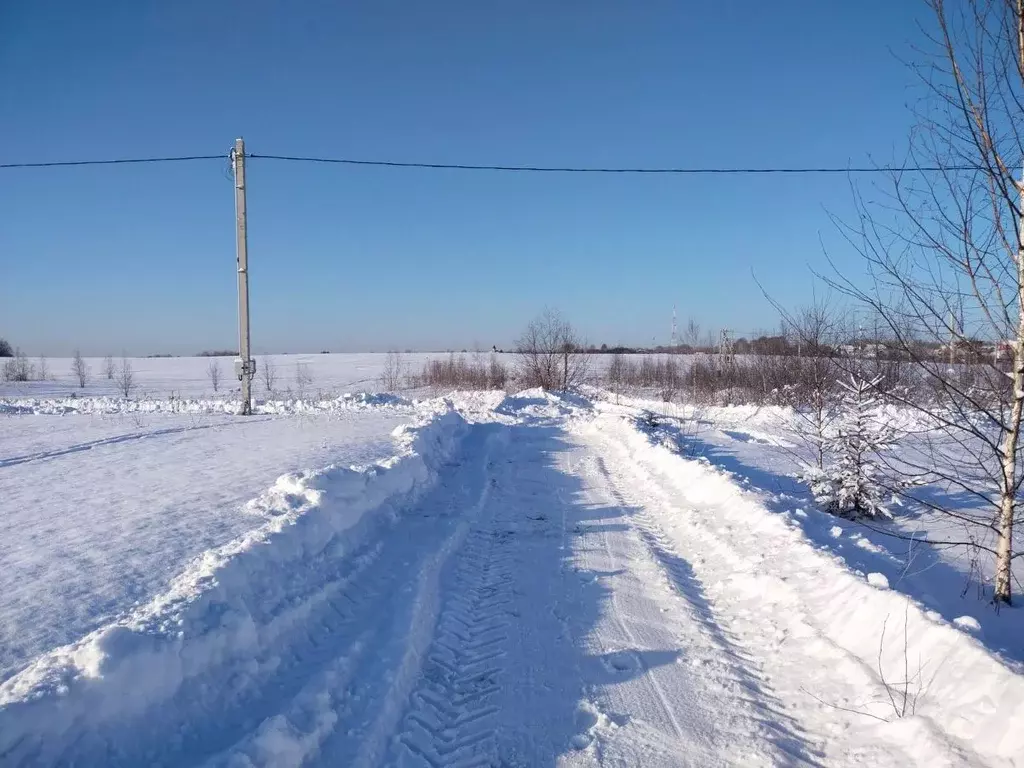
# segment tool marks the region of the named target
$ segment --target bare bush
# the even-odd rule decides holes
[[[87,383],[90,371],[90,367],[77,348],[74,353],[72,365],[72,374],[77,378],[80,388],[84,388]]]
[[[501,361],[496,353],[492,353],[489,359],[488,366],[488,389],[505,390],[510,377],[507,366]]]
[[[830,296],[816,299],[809,305],[790,313],[776,303],[791,336],[790,342],[797,345],[797,358],[784,358],[772,379],[773,391],[778,392],[780,402],[793,407],[796,416],[794,434],[809,450],[813,467],[820,471],[824,467],[827,441],[839,411],[839,404],[842,396],[838,381],[844,372],[855,377],[861,374],[856,359],[845,359],[843,349],[851,330],[847,312],[836,306]],[[889,390],[893,385],[884,371],[875,371],[870,378],[878,383],[877,390]]]
[[[382,389],[387,392],[395,392],[400,388],[403,376],[403,367],[402,356],[397,351],[389,351],[386,356],[383,370],[380,379],[380,384]]]
[[[24,353],[20,349],[16,349],[13,356],[6,360],[3,369],[4,379],[9,382],[27,382],[33,379],[35,375],[35,368]]]
[[[531,322],[516,343],[516,350],[518,357],[518,375],[525,387],[538,387],[549,390],[572,391],[585,383],[590,362],[585,351],[586,346],[573,327],[557,310],[546,309]]]
[[[452,353],[447,359],[437,360],[428,360],[418,376],[413,377],[413,383],[417,386],[431,387],[436,390],[452,389],[475,390],[495,389],[504,390],[510,377],[507,368],[493,353],[487,363],[478,357],[470,360]]]
[[[308,364],[304,363],[296,362],[295,379],[296,391],[298,399],[305,399],[307,390],[313,382],[313,378],[309,368]]]
[[[38,359],[37,370],[37,378],[41,381],[47,381],[50,377],[50,373],[47,359],[44,355],[40,355]]]
[[[104,359],[103,368],[103,372],[108,380],[113,380],[116,374],[116,366],[113,358],[111,355],[107,355]]]
[[[616,403],[618,403],[620,397],[629,383],[628,361],[622,353],[614,353],[606,371],[606,377],[609,388],[616,397]]]
[[[215,360],[210,362],[207,368],[207,373],[214,393],[218,393],[221,374],[220,364]]]
[[[116,383],[119,391],[126,399],[130,397],[136,385],[134,370],[130,360],[126,357],[122,357],[120,365],[117,372]]]
[[[266,392],[268,396],[274,395],[277,378],[276,366],[271,359],[266,358],[260,370],[263,384]]]

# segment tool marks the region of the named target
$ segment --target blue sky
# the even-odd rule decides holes
[[[0,3],[0,162],[219,153],[242,134],[250,152],[437,162],[626,166],[775,166],[885,163],[902,157],[912,119],[907,106],[921,96],[900,57],[911,57],[928,12],[922,2],[786,0],[775,2],[301,2],[62,2]],[[510,343],[527,320],[545,305],[558,307],[596,344],[667,342],[672,306],[706,325],[746,331],[778,324],[751,271],[786,305],[808,301],[812,284],[809,266],[822,266],[822,240],[851,274],[859,267],[840,245],[826,212],[852,215],[847,177],[657,177],[525,175],[304,165],[252,160],[249,169],[250,250],[255,351],[429,349]],[[233,194],[224,163],[0,171],[0,334],[34,354],[191,352],[235,345]]]

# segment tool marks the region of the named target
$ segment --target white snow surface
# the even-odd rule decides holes
[[[3,434],[0,458],[0,619],[0,681],[40,653],[73,641],[162,590],[189,560],[260,525],[261,520],[245,510],[245,504],[283,472],[334,463],[368,464],[394,453],[390,431],[411,417],[412,409],[342,410],[321,418],[286,418],[262,414],[246,420],[222,414],[175,414],[162,412],[85,416],[0,416]]]
[[[0,687],[0,765],[449,766],[677,766],[681,765],[1014,766],[1024,757],[1024,680],[1000,622],[1015,626],[1018,608],[992,617],[941,602],[918,589],[931,571],[900,578],[891,551],[843,522],[795,504],[710,449],[688,456],[677,429],[643,429],[637,409],[532,391],[510,395],[466,392],[423,403],[371,400],[310,408],[292,403],[249,420],[213,412],[217,405],[180,413],[119,411],[33,407],[2,418],[15,438],[0,461],[6,532],[22,537],[13,552],[38,559],[33,573],[17,557],[3,563],[3,599],[22,582],[40,582],[35,599],[64,606],[41,616],[42,639],[24,649]],[[707,430],[752,452],[785,447],[784,435],[755,412]],[[71,607],[97,593],[127,591],[122,564],[136,557],[141,589],[68,625]],[[61,560],[94,551],[101,542],[109,551],[75,598],[60,594],[69,571]],[[139,556],[140,542],[188,540],[172,558],[156,547]],[[0,625],[17,641],[30,622],[11,633],[12,601],[0,603]],[[902,679],[913,701],[897,716]],[[32,538],[15,529],[40,522],[46,527]]]
[[[326,394],[359,393],[378,390],[387,355],[378,353],[360,354],[300,354],[256,355],[257,373],[253,383],[254,394],[261,399],[268,398],[263,370],[268,364],[274,369],[274,395],[284,399],[298,397],[299,384],[297,375],[300,365],[311,382],[303,386],[308,397]],[[212,399],[238,397],[239,383],[234,377],[232,357],[168,357],[164,358],[129,358],[135,381],[135,397],[144,400],[175,398]],[[85,388],[80,388],[78,380],[72,373],[72,360],[68,358],[52,358],[46,361],[49,377],[46,381],[0,382],[0,398],[17,399],[27,398],[118,397],[117,380],[106,378],[104,358],[84,358],[89,371]],[[447,357],[447,353],[414,353],[401,355],[402,373],[419,373],[426,359]],[[220,371],[219,391],[214,393],[208,370],[211,364],[216,364]],[[122,364],[122,358],[114,356],[115,369]],[[38,360],[30,359],[31,364],[38,365]]]

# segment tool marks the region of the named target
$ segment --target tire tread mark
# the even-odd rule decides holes
[[[508,539],[483,520],[479,527],[470,532],[452,577],[451,595],[445,601],[420,682],[410,698],[410,707],[397,740],[413,763],[438,768],[442,766],[491,766],[497,764],[495,716],[501,711],[491,700],[501,691],[500,679],[504,670],[505,644],[508,639],[508,605],[513,602],[509,564]]]

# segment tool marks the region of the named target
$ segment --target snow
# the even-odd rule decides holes
[[[801,688],[813,695],[809,704],[852,708],[880,718],[893,715],[878,668],[879,652],[889,680],[902,679],[904,658],[921,660],[913,675],[919,696],[915,715],[928,725],[905,743],[898,734],[888,747],[900,752],[872,755],[873,764],[905,764],[929,754],[941,755],[951,743],[960,754],[979,753],[966,761],[1011,761],[1024,751],[1024,736],[1012,721],[1024,715],[1024,676],[1013,673],[981,645],[899,593],[872,589],[835,556],[817,548],[783,518],[769,513],[758,496],[742,491],[728,474],[700,462],[685,461],[618,420],[604,427],[614,438],[604,438],[606,445],[618,446],[623,459],[634,471],[635,506],[662,506],[663,533],[677,554],[688,560],[699,583],[706,584],[712,609],[722,605],[719,621],[730,636],[746,638],[748,651],[764,661],[763,673],[783,701],[808,704],[808,696],[799,696]],[[853,721],[847,727],[859,729],[866,744],[847,743],[847,750],[865,750],[880,734],[869,736]]]
[[[4,440],[0,464],[0,517],[4,523],[0,552],[0,680],[42,652],[73,641],[158,592],[194,557],[259,525],[261,520],[246,512],[245,503],[283,472],[332,463],[366,464],[393,454],[390,431],[411,416],[389,409],[374,411],[347,411],[313,419],[260,416],[242,420],[220,414],[179,415],[164,413],[101,416],[2,416]]]
[[[1013,766],[1024,752],[1024,683],[1020,609],[991,610],[946,589],[956,568],[933,551],[901,550],[853,522],[822,513],[788,475],[797,462],[781,409],[702,409],[699,413],[648,402],[619,405],[536,391],[511,394],[464,392],[424,401],[375,395],[270,400],[251,418],[231,416],[230,402],[183,386],[186,396],[120,399],[100,391],[72,399],[59,391],[6,400],[0,486],[0,627],[6,672],[0,682],[0,764],[279,766],[645,765]],[[337,383],[365,374],[338,370]]]
[[[1024,671],[1024,613],[1016,607],[996,611],[981,586],[992,581],[992,559],[961,547],[934,548],[915,542],[913,538],[962,538],[963,526],[922,509],[901,508],[894,521],[867,526],[837,518],[819,509],[808,489],[794,478],[807,457],[795,447],[795,419],[790,408],[761,406],[693,407],[622,398],[622,412],[631,414],[640,408],[658,412],[663,423],[657,438],[675,446],[687,456],[705,461],[764,492],[766,508],[795,526],[815,544],[838,556],[852,571],[885,573],[893,589],[909,595],[948,622],[967,613],[980,623],[985,644],[1018,670]],[[919,412],[887,407],[885,417],[904,436],[901,443],[914,443],[914,435],[928,434]],[[965,507],[978,503],[974,498],[935,486],[925,486],[914,491],[922,496],[931,493],[933,503],[958,503]],[[737,432],[778,435],[780,440],[758,443],[736,438]],[[1015,583],[1024,583],[1024,559],[1015,561]],[[1024,537],[1015,544],[1016,551],[1024,550]]]
[[[968,616],[959,616],[952,621],[954,625],[966,631],[976,633],[981,631],[981,625],[974,617]]]
[[[867,582],[876,588],[885,590],[890,588],[889,580],[884,574],[876,572],[867,574]]]

